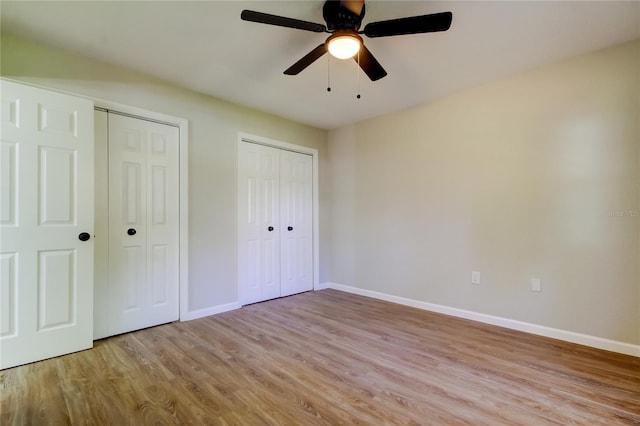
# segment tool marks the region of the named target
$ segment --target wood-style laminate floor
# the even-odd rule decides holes
[[[161,425],[165,424],[222,425],[315,425],[319,424],[424,425],[599,425],[640,424],[640,358],[611,353],[331,290],[325,290],[288,297],[189,322],[164,325],[99,341],[89,350],[0,372],[0,425]]]

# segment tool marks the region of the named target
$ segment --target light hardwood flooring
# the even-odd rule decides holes
[[[162,425],[166,424],[221,425],[315,425],[319,424],[424,425],[593,425],[640,424],[640,358],[621,355],[428,312],[332,290],[321,290],[248,306],[238,310],[189,322],[169,324],[97,341],[93,349],[0,372],[0,425]]]

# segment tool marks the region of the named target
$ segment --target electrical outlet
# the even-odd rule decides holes
[[[541,290],[541,280],[538,278],[532,278],[531,281],[531,290],[535,292],[540,292]]]
[[[471,282],[473,284],[480,284],[480,272],[476,271],[472,271]]]

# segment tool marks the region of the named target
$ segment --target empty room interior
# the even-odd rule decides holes
[[[307,425],[367,424],[376,425],[640,425],[640,1],[392,1],[372,0],[244,1],[1,1],[0,314],[0,425],[116,424]]]

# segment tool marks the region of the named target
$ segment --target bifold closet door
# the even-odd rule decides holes
[[[244,305],[312,289],[312,160],[312,156],[242,141],[239,150],[238,227],[238,258],[239,301]]]
[[[179,316],[179,261],[178,257],[179,227],[178,207],[179,201],[178,168],[179,143],[178,128],[171,126],[109,113],[108,127],[109,165],[109,232],[108,327],[110,335],[117,334],[177,320]]]
[[[312,215],[312,156],[303,154],[281,150],[280,155],[280,262],[281,297],[314,289],[313,288]]]
[[[93,103],[87,100],[1,80],[1,119],[0,183],[1,187],[0,214],[0,369],[7,368],[92,347],[93,325],[93,155]]]
[[[279,177],[279,150],[255,144],[242,142],[239,151],[239,254],[239,299],[242,304],[254,303],[260,301],[280,297],[280,243],[279,200],[280,196]]]

